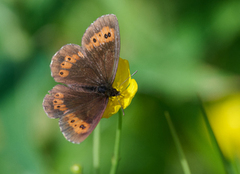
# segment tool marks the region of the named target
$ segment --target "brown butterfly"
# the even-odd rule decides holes
[[[51,74],[55,81],[68,85],[56,85],[45,97],[43,101],[43,106],[44,110],[50,118],[59,118],[59,125],[62,132],[66,139],[74,143],[81,143],[92,132],[100,120],[104,112],[108,102],[109,97],[120,95],[120,92],[113,88],[112,86],[118,66],[120,46],[120,42],[119,27],[117,17],[112,14],[108,14],[100,17],[88,27],[83,36],[81,46],[73,44],[64,45],[52,58],[50,66],[51,70]]]

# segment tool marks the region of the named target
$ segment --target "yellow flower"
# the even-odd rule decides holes
[[[240,94],[236,94],[226,98],[223,100],[216,102],[208,107],[208,113],[210,122],[213,129],[218,142],[225,156],[229,159],[233,159],[237,157],[240,158]]]
[[[106,108],[102,118],[108,118],[112,116],[113,114],[117,113],[121,106],[122,106],[124,110],[127,106],[129,106],[138,89],[138,86],[135,80],[130,77],[131,76],[129,66],[129,64],[127,60],[119,58],[118,68],[116,74],[115,79],[112,86],[114,88],[118,91],[120,91],[120,95],[118,96],[110,97]],[[120,105],[119,103],[120,101]]]

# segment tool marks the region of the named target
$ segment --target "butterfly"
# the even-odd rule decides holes
[[[105,110],[108,103],[109,97],[121,95],[119,91],[112,87],[118,66],[120,46],[119,24],[116,16],[112,14],[108,14],[100,17],[89,26],[85,32],[82,38],[81,46],[74,44],[68,44],[63,46],[52,58],[50,66],[51,70],[51,75],[56,82],[66,84],[66,86],[58,84],[44,97],[43,104],[44,110],[49,117],[55,119],[59,118],[59,123],[60,129],[66,139],[73,143],[80,143],[85,140],[94,129],[99,122]]]

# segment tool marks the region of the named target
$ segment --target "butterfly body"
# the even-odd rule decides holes
[[[96,86],[98,87],[90,86],[81,87],[82,89],[88,92],[99,93],[97,94],[102,95],[106,97],[111,97],[120,95],[120,92],[116,90],[116,89],[111,86],[110,87],[107,83],[106,85]]]
[[[119,90],[118,92],[115,88],[104,86],[99,86],[98,89],[97,89],[100,94],[103,94],[107,97],[117,96],[120,95]]]
[[[120,46],[120,39],[118,22],[115,15],[109,14],[100,17],[89,26],[82,38],[82,46],[72,44],[64,45],[52,58],[50,66],[51,70],[51,74],[55,81],[56,81],[67,85],[56,85],[45,97],[43,103],[43,107],[45,111],[50,118],[59,118],[59,125],[62,132],[66,139],[74,143],[80,143],[92,132],[100,120],[104,112],[110,97],[121,95],[119,91],[112,87],[115,77],[118,65]]]

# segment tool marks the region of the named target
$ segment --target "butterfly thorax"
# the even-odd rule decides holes
[[[103,94],[108,97],[116,96],[120,95],[120,92],[116,90],[116,89],[111,86],[109,87],[103,85],[98,87],[97,88],[97,92],[101,94]]]

